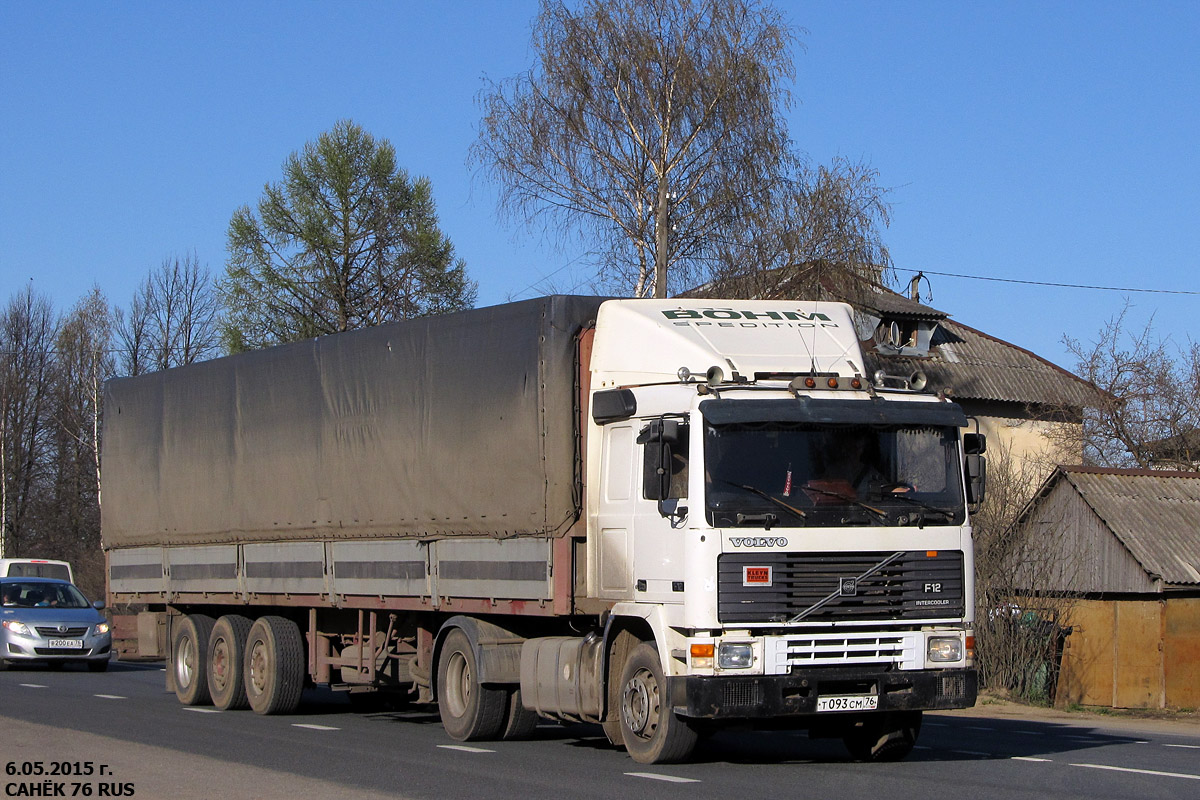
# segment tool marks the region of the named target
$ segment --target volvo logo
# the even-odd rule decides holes
[[[735,547],[786,547],[789,540],[785,537],[771,537],[731,537],[729,540],[731,545]]]

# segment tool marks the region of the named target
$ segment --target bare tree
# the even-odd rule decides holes
[[[1017,458],[1001,441],[989,442],[987,499],[972,517],[975,561],[976,615],[975,619],[976,659],[982,686],[1039,702],[1051,701],[1058,674],[1063,639],[1070,625],[1072,598],[1058,587],[1067,586],[1078,565],[1050,543],[1038,540],[1036,531],[1019,528],[1015,523],[1043,482],[1046,464],[1026,458]]]
[[[48,476],[46,455],[51,431],[50,398],[53,379],[53,352],[57,323],[49,300],[27,287],[12,297],[0,318],[0,556],[20,555],[30,532],[31,521],[39,492]]]
[[[887,199],[889,190],[879,185],[877,170],[864,163],[838,158],[828,165],[800,165],[773,201],[748,212],[741,225],[728,229],[719,252],[719,262],[710,285],[699,293],[716,297],[836,299],[853,303],[875,287],[890,284],[894,278],[890,253],[881,234],[890,222],[891,207]]]
[[[1085,462],[1102,466],[1151,468],[1164,466],[1190,471],[1200,471],[1200,349],[1195,342],[1182,351],[1155,335],[1152,320],[1140,331],[1129,331],[1127,323],[1128,306],[1105,324],[1096,340],[1086,344],[1064,336],[1066,347],[1078,359],[1075,372],[1105,393],[1094,407],[1085,409],[1081,438]]]
[[[603,281],[633,296],[667,297],[670,287],[684,288],[711,275],[738,229],[787,191],[795,165],[782,115],[792,100],[784,84],[795,76],[791,50],[796,35],[776,10],[755,0],[584,0],[575,11],[560,0],[543,0],[532,34],[537,63],[530,71],[489,87],[481,97],[484,115],[472,158],[500,187],[500,210],[513,219],[580,231],[594,242]]]
[[[116,311],[116,339],[119,345],[121,371],[128,376],[182,365],[214,357],[220,350],[220,305],[209,269],[201,266],[194,254],[164,259],[158,268],[150,272],[136,291],[128,309]]]
[[[38,536],[39,552],[72,561],[79,582],[88,591],[103,591],[103,559],[100,544],[100,462],[99,453],[103,382],[114,373],[114,360],[111,352],[112,320],[108,303],[98,288],[94,288],[71,309],[63,320],[56,338],[54,381],[51,406],[54,423],[47,455],[50,480],[44,492]]]

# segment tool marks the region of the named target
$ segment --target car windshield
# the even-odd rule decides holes
[[[0,585],[0,596],[4,607],[39,608],[69,608],[73,609],[86,608],[90,605],[82,593],[72,584],[13,581],[2,581]]]
[[[741,526],[771,527],[961,524],[965,518],[957,429],[945,427],[898,425],[817,425],[805,423],[707,424],[705,459],[706,509],[710,524],[718,527]]]

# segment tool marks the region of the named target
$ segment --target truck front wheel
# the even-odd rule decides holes
[[[298,707],[304,684],[306,665],[304,644],[298,626],[290,620],[276,616],[266,616],[255,621],[251,627],[246,641],[243,674],[245,691],[250,707],[257,713],[267,715],[291,713]]]
[[[193,614],[179,618],[172,637],[171,666],[176,696],[182,704],[190,706],[206,705],[211,702],[207,678],[207,652],[209,640],[215,621],[207,615]]]
[[[505,716],[509,699],[504,689],[485,686],[478,682],[478,669],[473,649],[467,636],[460,628],[454,628],[447,636],[442,646],[438,663],[438,703],[441,720],[448,735],[455,740],[462,741],[494,739],[500,734],[505,724]]]
[[[922,711],[888,712],[870,715],[850,729],[843,737],[844,743],[854,761],[897,761],[906,757],[914,747],[920,731],[922,718]]]
[[[666,694],[666,683],[656,647],[644,642],[633,650],[623,669],[620,686],[620,718],[621,732],[627,751],[636,762],[649,764],[685,761],[691,754],[698,740],[698,736],[694,728],[673,712]]]

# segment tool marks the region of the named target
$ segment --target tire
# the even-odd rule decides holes
[[[219,618],[215,624],[210,636],[206,655],[208,688],[214,705],[224,710],[244,709],[249,707],[243,673],[247,640],[253,623],[250,619],[240,615],[227,615]]]
[[[505,741],[524,740],[532,737],[540,719],[539,715],[534,711],[525,708],[522,701],[520,688],[517,688],[508,693],[508,706],[505,717],[505,724],[500,738]]]
[[[686,760],[696,746],[698,735],[692,726],[673,712],[666,696],[666,684],[656,648],[652,644],[642,643],[634,649],[625,663],[620,683],[620,714],[621,732],[627,751],[636,762],[647,764],[672,763]]]
[[[109,659],[97,660],[87,661],[86,665],[89,672],[98,673],[102,673],[107,671],[109,666]]]
[[[290,620],[277,616],[264,616],[253,623],[247,636],[244,652],[243,675],[244,690],[250,707],[257,713],[265,715],[287,714],[295,711],[300,702],[307,665],[304,644],[298,626]]]
[[[207,682],[206,656],[209,638],[215,621],[207,615],[195,614],[180,618],[174,630],[171,652],[171,668],[174,679],[175,693],[180,703],[190,706],[209,705],[211,701]]]
[[[467,636],[461,629],[455,628],[447,636],[442,646],[438,662],[438,703],[441,720],[448,735],[458,741],[486,740],[498,738],[504,728],[509,699],[505,690],[481,685],[478,681],[478,670],[473,649]]]
[[[921,728],[922,712],[918,711],[883,713],[869,716],[844,735],[843,741],[853,760],[863,762],[875,762],[898,761],[909,755],[916,743]]]

